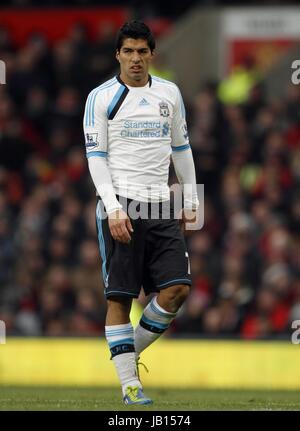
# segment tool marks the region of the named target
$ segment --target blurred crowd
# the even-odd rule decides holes
[[[184,311],[175,325],[177,330],[212,336],[237,334],[245,339],[290,336],[291,322],[300,318],[300,87],[286,83],[286,96],[280,100],[266,97],[262,83],[258,83],[252,87],[245,103],[238,105],[224,105],[217,100],[217,84],[207,84],[195,98],[191,114],[193,119],[190,136],[194,154],[197,174],[197,182],[205,184],[205,221],[203,229],[194,233],[188,240],[192,264],[193,288]]]
[[[82,120],[85,101],[90,90],[117,73],[117,64],[114,58],[114,33],[109,25],[99,30],[99,38],[92,43],[87,38],[85,28],[79,24],[73,27],[68,37],[50,47],[41,34],[32,34],[24,47],[15,48],[5,27],[0,29],[0,58],[5,61],[7,69],[7,85],[0,85],[0,319],[5,321],[8,335],[86,336],[103,335],[106,308],[95,224],[95,190],[88,172],[83,141]],[[217,84],[209,83],[201,89],[188,109],[188,123],[198,182],[205,187],[205,221],[203,229],[187,234],[193,280],[191,294],[168,332],[169,336],[186,335],[216,337],[262,338],[288,336],[292,321],[300,318],[300,87],[286,85],[286,96],[280,100],[266,99],[262,83],[253,87],[246,102],[239,105],[224,105],[218,99]],[[174,181],[174,172],[171,167],[170,183]],[[141,304],[148,300],[142,297]]]

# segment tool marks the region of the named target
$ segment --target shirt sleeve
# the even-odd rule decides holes
[[[172,159],[176,175],[180,184],[181,184],[183,188],[184,204],[184,208],[196,210],[199,206],[199,203],[197,191],[196,179],[194,163],[191,149],[184,151],[176,152],[172,152]]]
[[[86,153],[87,158],[94,157],[107,157],[107,139],[108,123],[107,114],[103,102],[100,98],[99,90],[95,89],[89,95],[86,102],[83,123],[85,141]]]
[[[107,214],[110,214],[117,210],[122,208],[122,206],[119,202],[116,196],[112,182],[110,173],[107,164],[106,159],[102,157],[89,157],[88,162],[89,170],[94,184],[98,193],[101,197],[105,207]]]
[[[176,86],[176,98],[174,106],[174,110],[173,115],[171,131],[171,144],[172,152],[179,152],[184,151],[190,148],[189,139],[187,130],[185,109],[180,90]]]
[[[196,178],[194,162],[188,136],[186,121],[185,109],[181,94],[177,87],[177,96],[174,108],[174,112],[173,116],[171,134],[172,159],[176,175],[183,188],[184,200],[184,208],[196,210],[199,206],[199,202],[197,192]]]
[[[95,89],[88,96],[86,103],[83,124],[85,139],[86,155],[88,159],[88,163],[89,169],[93,182],[98,193],[102,199],[106,209],[107,215],[122,207],[116,196],[106,158],[107,156],[107,129],[108,125],[107,114],[103,102]]]

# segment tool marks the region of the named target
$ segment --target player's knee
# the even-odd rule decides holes
[[[179,286],[175,286],[175,296],[181,304],[185,301],[189,294],[190,290],[190,286],[186,285],[177,285]]]
[[[166,299],[170,307],[172,307],[172,311],[175,312],[177,311],[179,307],[183,304],[189,294],[190,288],[188,285],[175,285],[177,286],[172,286],[161,293],[166,297]]]

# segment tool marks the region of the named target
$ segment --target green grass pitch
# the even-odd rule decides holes
[[[120,390],[116,388],[110,389],[106,388],[42,387],[6,387],[0,386],[0,411],[19,410],[26,411],[36,411],[40,410],[47,411],[63,410],[96,411],[150,410],[155,411],[163,410],[184,411],[194,410],[198,411],[207,410],[300,410],[300,391],[277,391],[255,390],[245,390],[177,389],[149,389],[144,392],[154,400],[154,404],[150,406],[127,407],[123,405],[120,396]]]

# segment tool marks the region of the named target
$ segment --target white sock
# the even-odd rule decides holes
[[[125,391],[128,386],[137,386],[142,387],[137,375],[134,344],[134,331],[131,322],[127,324],[109,326],[105,326],[105,333],[107,341],[108,342],[112,357],[122,388],[123,396],[125,395]]]
[[[145,308],[142,316],[140,321],[138,325],[135,329],[135,354],[137,359],[140,354],[144,349],[150,345],[161,336],[164,331],[168,328],[171,322],[175,317],[177,313],[172,313],[168,312],[161,307],[157,302],[156,298],[155,296]]]

